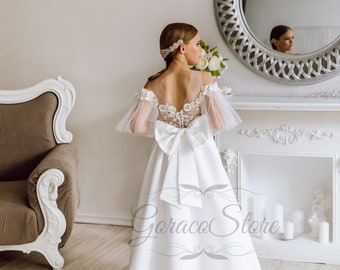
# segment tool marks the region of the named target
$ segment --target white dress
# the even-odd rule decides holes
[[[141,90],[134,105],[117,126],[117,130],[130,132],[130,124],[142,110],[146,103],[153,102],[153,108],[148,117],[150,128],[146,135],[155,139],[144,177],[138,205],[133,212],[133,232],[130,244],[131,248],[129,270],[257,270],[261,269],[252,243],[248,233],[243,224],[243,218],[232,187],[222,164],[220,156],[214,140],[211,126],[215,108],[209,102],[209,97],[217,100],[223,115],[223,123],[224,129],[230,129],[240,123],[239,117],[222,94],[219,86],[215,83],[208,85],[202,86],[199,97],[195,100],[184,105],[183,110],[177,111],[175,107],[165,104],[158,104],[158,100],[154,93],[146,89]]]

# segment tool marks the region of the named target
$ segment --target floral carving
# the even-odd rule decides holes
[[[223,165],[227,173],[227,175],[231,175],[235,173],[235,169],[237,168],[237,160],[238,162],[237,154],[233,151],[229,149],[230,150],[225,150],[222,152],[221,153]]]
[[[260,138],[267,136],[271,137],[274,141],[274,142],[286,145],[287,144],[293,144],[304,138],[311,140],[319,140],[324,139],[331,138],[335,137],[335,132],[329,131],[322,131],[318,129],[308,130],[302,128],[298,129],[295,128],[286,124],[285,124],[277,128],[271,128],[263,129],[259,128],[249,129],[244,129],[240,130],[240,135],[245,135],[249,137]]]
[[[340,90],[325,90],[323,91],[314,92],[309,96],[313,97],[322,98],[340,98]]]

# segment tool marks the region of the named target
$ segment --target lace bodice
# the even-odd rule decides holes
[[[140,100],[153,101],[157,105],[158,111],[158,115],[157,119],[178,128],[187,128],[192,121],[196,118],[201,115],[201,108],[200,104],[201,102],[202,92],[199,97],[191,102],[185,104],[181,110],[177,110],[176,107],[168,104],[159,104],[156,96],[153,92],[146,89],[142,89],[142,90],[137,96]]]
[[[117,125],[116,130],[126,132],[132,133],[149,137],[154,137],[155,133],[154,129],[156,120],[166,123],[178,128],[186,128],[190,126],[195,119],[202,115],[208,116],[209,124],[211,130],[216,131],[229,130],[233,128],[241,122],[241,120],[235,111],[231,106],[223,94],[216,82],[212,84],[202,85],[198,97],[193,101],[185,104],[182,109],[176,111],[176,107],[166,104],[159,104],[158,99],[154,92],[143,88],[138,91],[136,100],[128,111]],[[136,126],[134,121],[139,121],[138,130],[132,130],[131,128]]]
[[[189,103],[186,103],[181,110],[177,111],[176,107],[166,104],[162,104],[158,105],[158,109],[159,113],[158,116],[158,120],[162,121],[178,128],[187,128],[192,121],[197,117],[201,115],[200,101],[200,97],[197,98],[197,99]]]

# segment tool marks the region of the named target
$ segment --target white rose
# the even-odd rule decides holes
[[[232,88],[231,88],[228,86],[224,86],[222,89],[222,93],[225,95],[229,95],[232,94]]]
[[[201,71],[206,69],[208,66],[208,59],[204,57],[201,57],[200,60],[199,64],[195,66],[197,69],[201,70]]]
[[[218,57],[214,56],[210,59],[208,66],[209,70],[212,71],[217,71],[220,67],[220,59]]]

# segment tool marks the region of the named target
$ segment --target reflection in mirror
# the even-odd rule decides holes
[[[294,33],[295,39],[293,53],[297,53],[301,54],[308,53],[319,50],[334,41],[340,34],[340,22],[339,18],[340,0],[327,0],[326,2],[318,0],[287,0],[283,1],[279,0],[243,0],[242,7],[247,23],[250,29],[259,40],[265,45],[271,48],[270,41],[270,33],[272,28],[277,25],[287,25],[291,27]]]
[[[288,15],[282,20],[269,23],[266,21],[266,29],[262,38],[259,34],[254,34],[256,31],[247,18],[245,19],[244,11],[250,10],[250,3],[260,3],[265,1],[268,9],[274,2],[276,7],[269,12],[262,11],[261,15],[257,15],[256,21],[260,22],[268,17],[274,17],[282,12],[278,7],[279,0],[251,0],[245,2],[242,0],[215,0],[215,13],[218,26],[222,36],[238,57],[242,63],[255,72],[264,77],[279,83],[298,84],[305,84],[317,82],[333,77],[340,73],[340,37],[332,38],[331,42],[327,41],[325,46],[319,44],[318,50],[312,49],[299,49],[298,53],[288,54],[277,52],[271,48],[269,40],[269,34],[273,26],[279,24],[287,24],[291,26],[292,18]],[[293,7],[300,12],[298,17],[300,21],[311,16],[315,22],[317,18],[323,15],[318,10],[314,11],[306,10],[312,2],[316,2],[320,5],[317,7],[327,6],[327,16],[329,16],[331,10],[339,10],[340,0],[327,0],[327,4],[323,1],[319,0],[308,0],[308,4],[304,3],[304,9],[297,9],[304,0],[297,1],[293,0],[280,1],[289,7]],[[294,46],[297,51],[297,44],[298,26],[294,22],[294,26],[297,30],[293,29],[295,38]],[[331,7],[328,5],[331,1],[335,1],[336,5]],[[320,38],[319,32],[315,30],[315,26],[313,26],[314,32]],[[339,24],[338,14],[334,17]],[[300,26],[308,30],[310,26]]]
[[[274,27],[273,28],[270,33],[270,41],[271,47],[275,50],[279,52],[288,54],[292,54],[294,42],[294,33],[291,27],[284,25],[278,25]]]

